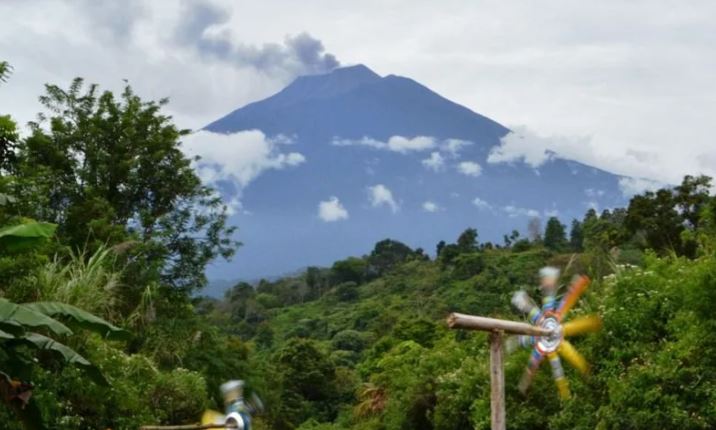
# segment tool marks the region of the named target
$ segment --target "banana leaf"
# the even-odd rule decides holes
[[[57,302],[34,302],[21,305],[27,308],[54,318],[59,317],[63,317],[67,318],[67,324],[73,328],[80,328],[90,330],[99,334],[110,340],[128,340],[131,336],[129,332],[113,325],[105,320],[74,306]]]
[[[29,327],[46,327],[54,333],[60,335],[70,335],[73,333],[71,329],[60,322],[41,312],[32,309],[24,305],[19,305],[11,302],[6,299],[0,298],[0,323],[19,325]]]
[[[9,342],[27,345],[40,350],[48,351],[62,358],[68,364],[75,365],[80,369],[94,382],[99,385],[108,386],[109,384],[98,368],[90,363],[87,359],[69,347],[48,337],[35,333],[28,333],[23,337]]]
[[[33,222],[0,228],[0,247],[10,251],[17,251],[35,246],[45,241],[53,236],[57,226],[54,224],[37,222]]]

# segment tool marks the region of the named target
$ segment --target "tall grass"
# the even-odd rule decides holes
[[[90,254],[85,251],[69,253],[69,257],[62,258],[55,256],[52,261],[43,267],[38,274],[38,285],[40,300],[49,301],[55,301],[70,304],[105,318],[113,319],[118,299],[117,291],[120,280],[120,273],[113,269],[115,254],[111,248],[102,246],[94,252]]]

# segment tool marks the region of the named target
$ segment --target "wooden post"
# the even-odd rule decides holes
[[[506,333],[533,336],[549,336],[552,332],[546,329],[521,322],[476,316],[457,313],[453,313],[448,316],[447,323],[450,328],[457,328],[487,331],[493,331],[498,330]]]
[[[491,389],[491,426],[492,430],[505,430],[505,400],[504,377],[503,355],[502,342],[502,333],[499,331],[493,331],[489,333],[490,351],[490,367]]]
[[[489,332],[491,396],[491,423],[492,430],[506,430],[505,406],[504,375],[502,341],[503,333],[533,336],[550,336],[553,331],[521,322],[491,318],[455,313],[451,313],[447,320],[449,328],[476,330]]]

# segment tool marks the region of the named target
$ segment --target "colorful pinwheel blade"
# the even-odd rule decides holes
[[[564,400],[569,399],[571,395],[570,392],[568,383],[565,377],[564,372],[559,355],[555,353],[551,353],[548,357],[552,370],[554,380],[559,392],[560,397]]]
[[[515,351],[519,348],[529,348],[535,345],[535,339],[533,336],[519,335],[517,336],[511,336],[506,339],[505,344],[505,349],[507,353],[511,353]]]
[[[564,318],[587,288],[590,281],[588,277],[584,276],[579,276],[570,286],[568,291],[562,299],[558,307],[557,312],[560,318]]]
[[[534,301],[533,301],[525,291],[516,291],[513,296],[511,302],[515,308],[524,313],[527,314],[530,320],[534,324],[541,316],[541,312]]]
[[[545,356],[534,347],[531,354],[525,371],[522,376],[518,386],[519,389],[522,394],[525,394],[529,388],[534,377],[534,376],[538,370],[541,363]]]
[[[563,335],[566,337],[578,335],[586,333],[596,332],[601,328],[602,324],[601,318],[597,315],[586,315],[588,316],[579,317],[563,324]]]
[[[589,370],[589,366],[586,360],[576,349],[569,341],[563,340],[560,346],[559,351],[559,355],[567,361],[579,371],[583,374],[587,374]]]

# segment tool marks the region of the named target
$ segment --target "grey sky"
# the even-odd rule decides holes
[[[145,98],[171,97],[170,111],[183,127],[198,127],[246,103],[268,96],[299,74],[321,72],[341,64],[364,63],[380,74],[398,74],[411,77],[449,98],[509,126],[524,127],[537,145],[545,145],[564,155],[618,173],[676,182],[683,174],[703,172],[716,176],[716,145],[713,140],[716,112],[716,34],[713,23],[716,2],[708,1],[505,1],[449,0],[441,2],[408,0],[341,2],[335,0],[263,1],[43,1],[0,0],[0,55],[16,68],[9,82],[0,89],[0,112],[9,112],[22,122],[32,119],[38,108],[37,98],[45,82],[65,84],[78,75],[109,88],[119,88],[126,77]]]

